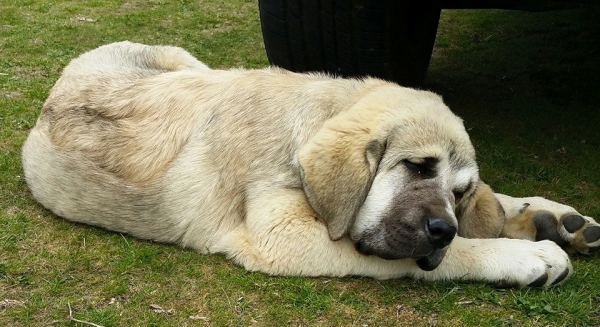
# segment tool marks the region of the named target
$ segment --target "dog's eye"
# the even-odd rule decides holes
[[[436,176],[436,166],[438,162],[438,159],[427,157],[429,158],[424,158],[422,162],[415,162],[408,159],[401,160],[402,162],[407,169],[413,173],[418,175],[422,178],[429,179],[427,178],[432,178]]]
[[[454,197],[455,197],[455,201],[456,203],[460,202],[460,201],[463,197],[464,196],[464,192],[462,191],[453,191]]]
[[[405,159],[405,160],[402,161],[405,166],[406,167],[412,172],[418,174],[423,174],[425,173],[425,169],[426,167],[424,165],[412,162]]]

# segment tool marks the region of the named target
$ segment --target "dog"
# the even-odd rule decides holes
[[[540,197],[516,198],[496,193],[479,178],[475,152],[461,119],[452,113],[439,96],[431,92],[406,88],[375,78],[347,79],[318,74],[297,74],[277,68],[212,70],[181,48],[121,42],[102,46],[71,61],[49,94],[37,122],[23,145],[22,162],[27,183],[35,200],[60,217],[157,242],[174,243],[204,253],[221,253],[246,269],[274,275],[323,276],[357,275],[383,279],[407,276],[429,280],[477,280],[501,286],[553,286],[565,282],[574,270],[566,251],[584,253],[600,246],[600,224],[570,207]]]

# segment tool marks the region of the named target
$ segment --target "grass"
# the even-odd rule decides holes
[[[410,280],[377,281],[365,278],[310,278],[276,277],[247,272],[218,256],[204,256],[172,246],[141,241],[122,235],[63,221],[34,203],[24,182],[20,162],[20,147],[37,116],[47,93],[70,58],[103,44],[124,39],[151,44],[170,44],[184,47],[212,67],[262,67],[267,65],[255,1],[165,1],[102,1],[0,0],[0,302],[0,326],[84,326],[69,320],[69,304],[74,318],[107,326],[307,326],[386,326],[390,325],[489,326],[600,326],[600,256],[574,258],[576,274],[565,285],[549,290],[527,289],[498,290],[484,284],[461,282],[434,283]],[[573,205],[589,216],[600,217],[600,94],[597,90],[600,82],[600,9],[541,13],[498,11],[444,11],[426,87],[443,95],[450,107],[464,118],[478,153],[483,178],[500,192],[518,196],[540,195]]]

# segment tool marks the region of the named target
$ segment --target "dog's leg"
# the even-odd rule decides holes
[[[434,271],[422,271],[412,259],[394,260],[385,260],[375,256],[366,256],[358,253],[349,238],[345,237],[338,241],[331,241],[325,225],[314,215],[301,190],[280,190],[276,193],[263,196],[260,201],[248,197],[246,222],[230,233],[209,250],[213,252],[225,253],[229,257],[249,270],[260,271],[275,275],[334,276],[360,275],[383,279],[407,276],[432,280],[447,280],[454,279],[477,280],[506,285],[515,285],[548,286],[561,283],[571,274],[572,268],[567,254],[554,243],[549,241],[536,242],[508,239],[467,239],[456,236],[441,264]]]
[[[504,237],[524,239],[535,241],[548,239],[554,241],[569,253],[588,253],[592,250],[600,249],[600,225],[593,218],[581,215],[571,207],[554,202],[541,197],[515,198],[501,194],[495,194],[506,212],[506,221],[500,237]]]

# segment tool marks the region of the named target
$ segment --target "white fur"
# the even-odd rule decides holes
[[[343,80],[321,75],[299,75],[276,69],[213,71],[180,48],[154,47],[124,42],[100,47],[72,61],[50,93],[36,126],[23,146],[23,167],[32,194],[40,203],[65,219],[103,227],[146,239],[174,243],[205,253],[222,253],[249,270],[281,275],[330,276],[358,275],[385,278],[411,276],[433,280],[466,279],[527,285],[547,273],[549,286],[564,270],[573,271],[568,256],[553,243],[503,239],[454,239],[441,265],[431,273],[420,270],[412,259],[390,260],[358,254],[343,225],[330,227],[339,221],[350,223],[350,233],[360,233],[376,223],[395,198],[410,191],[403,189],[408,177],[402,169],[383,170],[372,178],[378,147],[365,157],[366,144],[383,144],[388,137],[393,138],[379,167],[387,168],[405,157],[448,157],[447,144],[455,142],[457,154],[474,165],[454,172],[443,159],[440,176],[434,181],[448,215],[454,218],[451,191],[477,181],[474,149],[461,122],[434,93],[407,89],[380,80]],[[341,209],[341,218],[319,215],[316,204],[334,210],[364,199],[356,190],[366,189],[365,184],[373,181],[355,221]],[[347,177],[333,193],[322,192],[335,177]],[[342,190],[353,197],[340,198]],[[313,195],[306,190],[314,184]]]

